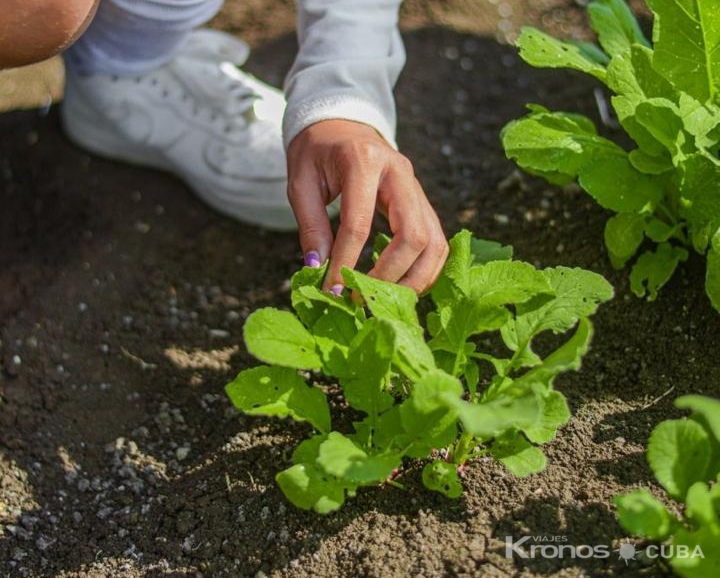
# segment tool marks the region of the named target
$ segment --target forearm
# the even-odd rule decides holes
[[[371,125],[394,145],[395,109],[392,90],[405,62],[405,54],[398,30],[398,10],[402,0],[299,0],[298,32],[300,43],[300,51],[285,83],[288,105],[284,126],[286,146],[302,129],[320,120],[339,119],[353,120]]]
[[[19,66],[42,60],[67,48],[84,30],[93,16],[98,0],[3,0],[2,15],[0,19],[0,69]]]

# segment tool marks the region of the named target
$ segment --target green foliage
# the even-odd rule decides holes
[[[684,506],[683,516],[679,517],[672,513],[645,488],[615,498],[619,521],[624,528],[633,534],[654,540],[665,540],[674,546],[675,555],[670,561],[677,574],[686,578],[713,578],[720,574],[720,551],[717,547],[720,542],[720,400],[696,395],[688,395],[676,399],[676,406],[693,411],[688,419],[668,420],[661,423],[653,430],[648,444],[647,460],[657,479],[669,496]],[[688,548],[690,553],[700,546],[703,556],[677,556],[678,546]]]
[[[412,290],[347,269],[343,273],[346,286],[362,298],[363,303],[354,302],[349,290],[339,297],[320,290],[325,268],[304,268],[293,276],[291,300],[295,313],[267,307],[252,313],[246,322],[243,333],[248,350],[268,365],[242,371],[225,389],[236,407],[247,413],[290,418],[309,423],[317,432],[299,445],[292,455],[293,465],[277,475],[277,482],[288,499],[298,507],[324,513],[335,510],[360,487],[391,481],[405,458],[445,457],[428,462],[421,476],[425,487],[456,499],[463,489],[456,469],[471,458],[488,452],[515,474],[523,477],[543,469],[546,459],[538,445],[551,440],[570,415],[564,396],[552,387],[557,374],[579,368],[593,332],[588,317],[614,294],[610,285],[600,276],[583,270],[558,267],[542,270],[511,259],[512,249],[474,238],[465,230],[450,240],[451,252],[443,272],[430,294],[425,328],[419,321],[416,295]],[[328,399],[322,387],[308,384],[297,370],[318,369],[328,381],[340,384],[345,402],[361,417],[352,431],[341,433],[332,429]],[[538,336],[547,332],[561,334],[575,330],[563,344],[543,357],[536,352]],[[499,331],[506,353],[479,351],[477,337]],[[381,238],[376,245],[378,254],[388,242]]]
[[[670,279],[679,263],[687,259],[687,247],[707,256],[706,290],[714,308],[720,310],[720,102],[720,31],[717,0],[647,0],[654,14],[653,44],[647,41],[624,0],[593,0],[588,7],[591,24],[598,37],[598,45],[564,43],[530,27],[523,30],[518,42],[521,58],[535,67],[568,68],[589,74],[605,84],[614,95],[611,100],[618,122],[636,144],[630,152],[598,134],[590,119],[566,112],[551,112],[539,105],[529,105],[530,114],[506,124],[501,135],[506,154],[523,169],[558,185],[575,181],[603,207],[617,213],[606,222],[605,241],[612,265],[619,269],[633,260],[645,241],[659,244],[657,250],[647,249],[633,263],[630,287],[635,294],[654,300],[659,289]]]

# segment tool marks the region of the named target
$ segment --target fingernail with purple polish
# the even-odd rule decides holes
[[[304,262],[306,266],[316,268],[321,266],[320,254],[316,251],[310,251],[304,255]]]
[[[332,286],[331,286],[329,290],[332,293],[337,296],[341,295],[344,288],[345,287],[341,284],[336,284]]]

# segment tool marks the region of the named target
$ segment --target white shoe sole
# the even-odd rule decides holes
[[[207,183],[198,182],[190,175],[185,174],[166,159],[164,154],[156,148],[135,143],[129,142],[120,135],[112,124],[93,111],[92,105],[85,100],[80,92],[73,87],[72,82],[67,82],[65,100],[61,106],[61,119],[65,132],[69,139],[82,148],[99,156],[140,166],[163,170],[176,174],[201,198],[219,212],[246,223],[277,231],[297,231],[297,224],[289,205],[281,206],[276,203],[263,206],[257,202],[258,197],[277,197],[278,180],[244,182],[238,181],[246,190],[253,190],[253,203],[243,202],[243,196],[236,191],[215,187],[209,189]]]

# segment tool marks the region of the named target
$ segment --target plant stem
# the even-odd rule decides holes
[[[470,455],[472,450],[476,444],[474,436],[465,431],[464,431],[458,441],[453,448],[450,457],[451,462],[458,465],[464,463]]]

